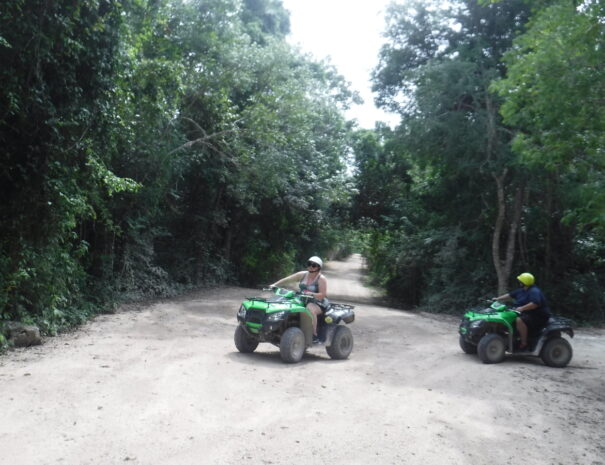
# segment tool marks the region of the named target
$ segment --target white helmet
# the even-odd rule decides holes
[[[309,262],[315,263],[319,265],[320,269],[323,268],[323,262],[320,257],[315,256],[313,256],[309,258],[308,261]]]

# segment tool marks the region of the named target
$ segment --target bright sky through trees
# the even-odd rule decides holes
[[[347,117],[357,119],[361,127],[373,128],[376,121],[382,121],[394,126],[400,120],[396,115],[385,113],[374,106],[374,97],[371,91],[370,75],[378,60],[378,52],[384,40],[381,35],[385,27],[384,19],[386,7],[392,0],[283,0],[284,7],[291,12],[291,34],[288,42],[299,46],[303,51],[311,53],[318,59],[329,57],[332,63],[364,100],[364,105],[356,105],[347,113]]]

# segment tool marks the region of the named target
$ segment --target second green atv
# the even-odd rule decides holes
[[[313,345],[312,316],[305,306],[310,298],[302,293],[280,288],[264,289],[264,291],[273,290],[275,295],[269,298],[261,297],[247,298],[241,305],[237,314],[238,325],[235,331],[234,340],[237,349],[243,353],[252,353],[262,341],[279,346],[281,359],[288,363],[296,363],[301,360],[306,350]],[[317,330],[320,344],[325,345],[327,353],[332,359],[347,359],[353,348],[353,334],[345,324],[352,323],[355,318],[352,305],[332,303],[318,318]]]
[[[507,353],[539,356],[547,366],[556,367],[565,367],[571,360],[573,353],[570,343],[561,334],[565,333],[573,339],[574,333],[572,320],[561,317],[551,317],[546,327],[537,334],[529,334],[529,350],[518,351],[519,339],[516,331],[515,320],[519,314],[513,307],[509,307],[499,302],[493,302],[490,307],[477,311],[469,311],[464,314],[459,326],[459,343],[464,352],[470,354],[477,354],[484,363],[498,363],[502,361]]]

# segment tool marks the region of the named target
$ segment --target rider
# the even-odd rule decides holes
[[[327,279],[321,272],[323,265],[323,261],[318,256],[311,256],[307,262],[307,270],[298,272],[279,280],[271,285],[274,287],[278,287],[282,284],[289,281],[299,280],[299,288],[304,294],[312,296],[314,298],[308,302],[306,306],[312,316],[313,337],[315,343],[319,342],[317,331],[317,316],[322,313],[322,308],[326,308],[328,304],[327,295]]]
[[[542,292],[535,284],[535,277],[531,274],[526,272],[521,274],[517,278],[521,287],[503,295],[493,299],[500,300],[512,299],[515,301],[516,309],[520,314],[516,319],[516,326],[520,336],[520,343],[519,350],[527,350],[528,329],[535,333],[547,325],[548,320],[552,315],[545,297]]]

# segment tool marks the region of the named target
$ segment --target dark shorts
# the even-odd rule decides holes
[[[550,315],[539,312],[531,311],[520,312],[522,314],[519,316],[527,326],[529,330],[536,332],[543,328],[547,325]]]
[[[308,302],[311,303],[315,304],[321,308],[322,312],[326,312],[329,308],[330,307],[330,303],[328,299],[326,298],[319,300],[313,298],[313,299]]]

